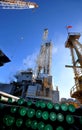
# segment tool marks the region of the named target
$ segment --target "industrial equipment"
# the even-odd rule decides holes
[[[37,72],[38,74],[42,71],[45,75],[46,74],[50,75],[51,69],[52,55],[52,43],[48,41],[47,37],[48,39],[48,29],[44,29],[43,37],[42,40],[43,40],[42,43],[39,55],[37,61],[37,68],[38,68]]]
[[[78,99],[82,105],[82,45],[79,41],[79,39],[81,35],[80,33],[70,33],[72,32],[68,33],[68,38],[66,42],[65,47],[70,49],[72,60],[72,65],[71,66],[67,65],[65,66],[68,67],[72,67],[73,68],[75,77],[74,76],[75,82],[75,84],[71,89],[70,93],[71,97]]]
[[[2,66],[6,63],[10,62],[10,60],[2,51],[1,49],[0,51],[0,66]]]
[[[34,2],[29,2],[31,1],[28,2],[24,0],[0,0],[0,8],[5,9],[28,9],[37,8],[39,6]]]
[[[3,101],[0,97],[0,117],[1,115],[0,122],[0,130],[5,130],[9,129],[16,130],[22,129],[27,130],[27,129],[34,130],[67,130],[82,130],[82,118],[81,114],[82,112],[82,108],[80,108],[76,109],[72,104],[69,104],[69,105],[65,103],[59,104],[57,103],[53,104],[52,102],[38,101],[34,102],[30,100],[26,101],[25,99],[21,98],[20,98],[15,101],[13,101],[13,98],[8,98],[8,100],[7,102]]]
[[[10,94],[14,95],[15,96],[21,97],[26,99],[31,98],[34,100],[41,100],[39,99],[50,101],[48,100],[55,102],[59,102],[59,92],[57,88],[57,90],[53,90],[53,78],[51,74],[51,70],[52,54],[52,43],[47,39],[48,35],[48,29],[44,29],[43,37],[41,46],[39,54],[37,58],[36,65],[36,69],[34,70],[31,68],[26,69],[28,70],[23,70],[19,72],[15,75],[16,80],[11,82],[11,83],[8,85],[13,87],[12,88]],[[35,74],[34,72],[35,70]]]
[[[0,91],[0,117],[1,115],[0,122],[0,130],[17,130],[21,129],[28,130],[26,129],[35,130],[82,130],[82,107],[79,106],[79,108],[75,108],[73,104],[66,102],[59,102],[59,94],[58,87],[56,87],[56,91],[53,90],[52,81],[51,70],[50,72],[51,67],[52,43],[47,40],[48,33],[48,29],[45,29],[44,32],[43,36],[43,40],[39,55],[37,59],[37,75],[38,76],[34,77],[33,71],[30,67],[28,70],[22,71],[16,74],[15,76],[17,80],[15,83],[15,81],[10,84],[14,87],[12,88],[11,94]],[[68,35],[68,39],[66,43],[66,47],[69,47],[71,51],[73,65],[67,67],[71,67],[74,69],[75,79],[76,91],[71,91],[71,96],[76,98],[80,100],[81,103],[82,101],[82,73],[81,73],[80,74],[78,69],[80,69],[80,72],[81,72],[82,66],[82,62],[81,61],[82,57],[81,52],[81,44],[77,41],[81,34],[77,34],[73,33],[75,34],[70,34]],[[76,61],[75,58],[74,51],[75,51],[78,58]],[[80,51],[78,47],[78,46],[80,45]]]
[[[37,78],[40,78],[40,80],[42,76],[43,80],[43,87],[44,91],[48,92],[46,93],[50,93],[50,90],[51,92],[53,88],[52,81],[51,70],[52,56],[52,45],[51,41],[48,41],[48,29],[44,29],[43,37],[42,38],[42,42],[39,55],[37,59]]]

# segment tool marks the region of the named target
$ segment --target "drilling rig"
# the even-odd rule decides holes
[[[72,60],[72,65],[70,66],[71,65],[66,65],[66,67],[68,67],[73,68],[75,77],[74,76],[75,81],[75,85],[71,88],[70,92],[70,96],[73,98],[76,98],[82,105],[82,45],[79,41],[79,39],[81,35],[82,34],[78,33],[69,32],[68,34],[68,38],[65,44],[65,47],[70,49]]]
[[[43,40],[42,43],[39,55],[37,60],[38,70],[37,69],[38,76],[41,71],[45,74],[46,74],[50,75],[51,71],[51,67],[52,53],[52,43],[47,41],[49,40],[47,39],[48,35],[48,29],[44,29],[43,37],[42,40]]]
[[[31,68],[29,68],[26,70],[21,71],[15,75],[16,80],[15,82],[11,82],[12,88],[10,95],[11,93],[12,95],[24,98],[27,100],[29,98],[31,98],[33,100],[44,100],[48,101],[59,102],[59,93],[58,89],[54,90],[53,89],[53,76],[51,75],[51,71],[52,55],[52,42],[48,40],[48,29],[44,29],[42,40],[41,48],[40,49],[39,53],[37,57],[36,65],[36,69],[34,70]],[[34,72],[35,70],[35,74]]]
[[[44,90],[46,94],[53,90],[52,82],[51,69],[52,55],[52,43],[48,41],[48,29],[44,29],[44,33],[43,34],[41,47],[39,55],[37,59],[37,78],[40,79],[41,79],[42,76],[43,79],[43,92]]]
[[[28,9],[37,8],[39,6],[34,2],[30,2],[29,0],[29,2],[22,0],[0,0],[0,8],[3,9]]]

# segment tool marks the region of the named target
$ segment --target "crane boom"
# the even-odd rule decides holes
[[[0,0],[0,7],[2,7],[2,9],[28,9],[37,8],[39,6],[34,2],[27,2],[23,0]]]

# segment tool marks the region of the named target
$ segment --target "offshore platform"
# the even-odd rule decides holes
[[[48,101],[50,101],[48,100],[55,102],[53,103],[58,102],[59,102],[59,92],[57,87],[56,90],[53,90],[53,78],[51,74],[51,70],[52,56],[52,44],[49,40],[48,42],[48,29],[44,29],[42,42],[39,54],[38,53],[36,64],[35,71],[31,68],[26,69],[28,70],[21,71],[17,73],[16,73],[15,77],[16,79],[16,83],[15,81],[10,84],[12,87],[11,91],[10,93],[15,96],[20,97],[27,99],[29,99],[27,98],[37,101],[35,100],[40,100],[42,99]]]
[[[36,75],[33,74],[33,70],[30,68],[24,71],[21,71],[15,75],[17,81],[10,84],[10,88],[12,85],[11,93],[9,94],[0,91],[0,117],[1,115],[0,122],[0,130],[21,130],[19,129],[30,130],[82,130],[82,106],[80,106],[77,108],[72,104],[67,103],[63,102],[58,102],[58,100],[52,100],[58,97],[59,99],[59,94],[58,87],[55,92],[54,94],[53,88],[51,72],[52,52],[52,43],[47,40],[48,33],[48,29],[45,29],[44,32],[43,36],[43,40],[40,51],[39,55],[37,58]],[[78,40],[81,34],[77,33],[69,33],[68,36],[65,46],[66,47],[70,48],[71,52],[72,60],[73,65],[69,66],[68,64],[66,67],[72,67],[74,70],[75,78],[75,86],[72,88],[70,93],[72,97],[73,97],[79,100],[82,105],[82,71],[81,72],[82,64],[82,54],[81,45]],[[74,55],[74,51],[76,52],[77,56],[77,60],[75,60],[76,56]],[[56,95],[55,97],[52,95]]]

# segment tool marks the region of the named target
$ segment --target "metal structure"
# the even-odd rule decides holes
[[[20,98],[15,96],[14,96],[10,94],[0,91],[0,96],[3,102],[4,101],[8,101],[8,98],[12,98],[14,102],[15,101],[16,101]]]
[[[0,0],[0,8],[3,9],[28,9],[37,8],[39,6],[34,2],[29,2],[22,0]]]
[[[65,47],[70,49],[72,60],[72,65],[71,66],[67,65],[65,66],[68,67],[72,67],[73,68],[75,77],[74,76],[75,82],[75,84],[71,89],[70,93],[71,97],[78,99],[80,102],[81,104],[82,102],[82,45],[79,41],[79,39],[81,35],[80,33],[68,33],[68,38],[66,42]]]
[[[0,66],[2,66],[6,63],[10,62],[10,60],[2,51],[1,49],[0,51]]]
[[[48,29],[45,29],[44,31],[42,44],[41,47],[39,55],[37,60],[36,67],[37,65],[37,69],[36,71],[37,75],[34,75],[34,70],[31,69],[33,68],[29,68],[26,70],[22,70],[15,74],[17,75],[14,75],[15,79],[16,80],[14,80],[8,85],[2,85],[1,83],[1,89],[2,87],[1,91],[7,92],[5,91],[7,87],[7,89],[9,94],[20,97],[27,99],[25,100],[30,99],[34,100],[32,101],[40,100],[51,101],[55,103],[56,101],[58,104],[59,100],[59,94],[58,87],[54,92],[53,87],[53,83],[52,76],[50,72],[51,71],[52,51],[52,43],[47,41],[48,33]]]
[[[17,82],[12,82],[13,87],[14,86],[12,90],[11,89],[11,94],[17,96],[17,95],[22,97],[25,98],[33,98],[33,100],[43,99],[48,100],[53,100],[54,102],[56,101],[58,102],[59,100],[59,91],[58,90],[54,92],[53,87],[52,80],[52,76],[50,72],[51,71],[52,49],[52,45],[50,41],[49,43],[47,39],[48,35],[48,29],[45,29],[44,31],[41,48],[39,54],[39,55],[37,58],[36,68],[38,69],[35,70],[36,75],[35,77],[34,72],[31,68],[24,71],[22,71],[15,75],[16,81]],[[54,97],[55,94],[57,96],[55,98],[55,95]],[[57,100],[54,100],[57,98],[58,96]]]
[[[48,29],[44,29],[44,32],[42,40],[44,40],[41,42],[43,42],[41,46],[40,52],[37,60],[37,67],[38,65],[37,69],[38,68],[37,72],[39,75],[42,71],[42,73],[50,75],[51,69],[52,55],[52,44],[50,41],[49,43],[47,39],[48,35]]]

